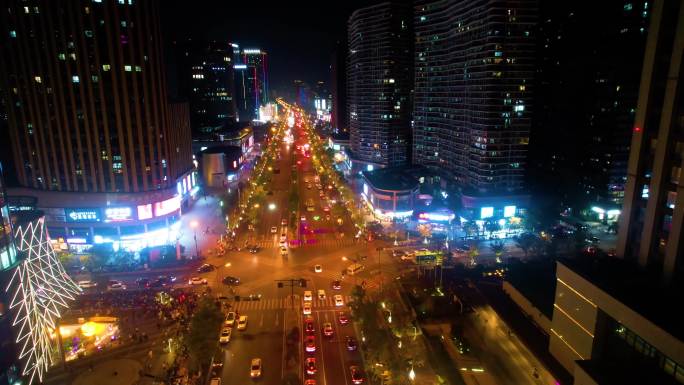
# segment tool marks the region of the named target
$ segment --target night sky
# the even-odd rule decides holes
[[[329,82],[329,70],[331,55],[336,41],[342,39],[346,32],[346,23],[349,16],[355,9],[379,2],[370,0],[332,1],[309,1],[273,3],[269,1],[250,0],[236,1],[219,1],[197,0],[189,1],[163,0],[162,22],[166,39],[181,39],[187,37],[197,39],[224,40],[237,42],[243,48],[260,48],[269,52],[271,88],[277,90],[290,85],[294,79],[303,79],[311,84],[318,80]]]

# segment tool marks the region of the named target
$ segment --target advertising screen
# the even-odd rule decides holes
[[[152,204],[146,204],[144,205],[139,205],[137,206],[138,218],[140,220],[144,220],[152,218],[153,216]]]
[[[110,222],[114,222],[129,221],[133,219],[133,210],[129,207],[113,207],[105,209],[105,221]]]
[[[180,209],[180,197],[176,196],[169,199],[159,202],[154,203],[154,216],[157,217],[172,213]]]

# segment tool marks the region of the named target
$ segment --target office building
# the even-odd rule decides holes
[[[12,385],[19,379],[20,369],[20,364],[17,353],[17,348],[14,342],[15,338],[12,329],[12,315],[9,308],[11,297],[5,290],[0,290],[0,385]],[[9,282],[13,269],[17,263],[17,252],[13,240],[12,226],[10,220],[8,203],[4,183],[2,169],[2,164],[0,164],[0,284],[4,289]]]
[[[684,219],[684,194],[680,194],[681,155],[684,145],[680,132],[684,111],[679,97],[684,49],[684,9],[681,1],[661,1],[652,3],[651,15],[633,129],[623,209],[619,229],[617,258],[575,258],[558,262],[556,273],[557,281],[549,348],[550,352],[574,376],[575,384],[684,384],[684,320],[675,305],[681,303],[684,287],[682,278],[682,223]]]
[[[220,127],[228,121],[237,121],[237,107],[235,97],[233,59],[233,48],[230,43],[213,41],[204,43],[193,42],[189,48],[190,66],[187,71],[183,71],[182,75],[187,76],[190,80],[189,96],[191,125],[194,131],[210,132]]]
[[[369,170],[375,167],[385,167],[409,164],[411,100],[411,92],[413,76],[412,47],[413,41],[411,11],[410,7],[399,1],[389,1],[354,11],[348,21],[348,43],[347,82],[349,122],[351,150],[350,154],[352,166]]]
[[[10,1],[1,16],[3,31],[0,38],[0,79],[8,107],[8,119],[16,173],[21,188],[9,189],[9,195],[34,199],[35,207],[45,211],[45,220],[53,238],[61,240],[75,251],[86,249],[95,243],[112,242],[126,248],[137,248],[157,242],[168,242],[172,237],[170,227],[179,218],[181,201],[187,198],[192,187],[187,184],[194,180],[190,155],[190,134],[185,125],[174,125],[166,91],[159,16],[159,1],[118,1],[86,2],[68,0],[28,6],[24,1]]]
[[[240,51],[240,60],[234,64],[235,74],[235,84],[238,108],[239,120],[244,121],[250,121],[259,118],[259,107],[269,101],[269,92],[268,57],[267,52],[256,48],[245,48]]]

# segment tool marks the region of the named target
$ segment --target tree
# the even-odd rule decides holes
[[[491,248],[493,251],[496,257],[501,257],[503,254],[505,250],[505,242],[503,241],[495,241],[494,243],[493,241]]]
[[[366,292],[364,288],[360,285],[356,285],[352,288],[351,293],[352,303],[351,305],[353,309],[358,309],[363,302],[366,296]]]
[[[532,234],[528,233],[524,233],[519,236],[516,240],[516,244],[524,253],[526,257],[527,257],[530,250],[533,246],[535,242],[536,237]]]
[[[223,315],[220,309],[212,299],[204,297],[198,304],[190,323],[190,327],[187,336],[187,342],[190,355],[195,369],[199,369],[203,372],[207,372],[208,366],[211,360],[214,349],[217,343],[217,339],[223,319]]]

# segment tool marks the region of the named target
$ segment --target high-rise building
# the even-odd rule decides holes
[[[671,277],[678,271],[684,270],[684,193],[682,189],[682,152],[684,148],[681,125],[684,120],[684,109],[679,93],[684,88],[679,82],[682,69],[682,55],[684,51],[683,8],[680,2],[655,2],[647,41],[637,108],[632,131],[632,137],[623,210],[619,225],[617,254],[629,258],[635,258],[642,266],[655,266],[662,270],[666,277]]]
[[[230,42],[199,42],[189,41],[186,49],[189,54],[189,67],[183,70],[180,75],[188,77],[190,83],[188,92],[190,107],[190,119],[193,130],[204,132],[214,131],[227,122],[235,122],[237,117],[237,107],[235,97],[233,59],[233,48]]]
[[[348,41],[347,84],[351,155],[352,167],[358,164],[365,168],[396,166],[409,163],[411,100],[411,94],[413,74],[412,47],[413,42],[411,8],[403,2],[395,1],[388,1],[354,11],[348,21]]]
[[[345,38],[343,41],[338,41],[334,51],[331,56],[331,85],[332,103],[331,124],[333,132],[337,134],[345,132],[348,133],[348,129],[347,94],[346,62],[347,56],[347,43]]]
[[[236,81],[235,82],[236,93],[238,97],[237,103],[238,107],[239,120],[244,121],[249,121],[259,118],[259,107],[267,103],[269,99],[269,84],[267,52],[260,49],[252,48],[245,48],[240,51],[240,60],[234,65]]]
[[[651,2],[642,0],[625,2],[598,2],[590,8],[579,2],[541,2],[537,42],[538,70],[536,75],[535,102],[531,137],[528,182],[536,196],[555,197],[565,206],[585,210],[587,214],[602,217],[607,211],[618,212],[622,203],[631,135],[635,112],[650,11]]]
[[[530,128],[534,70],[534,30],[537,18],[536,1],[482,0],[472,1],[450,0],[421,1],[416,4],[414,18],[416,39],[413,150],[413,162],[443,171],[467,191],[491,194],[508,194],[520,192],[522,188]]]
[[[591,258],[586,256],[557,262],[555,296],[549,343],[549,352],[575,377],[575,384],[684,384],[684,318],[671,304],[680,303],[684,287],[682,272],[683,251],[684,193],[681,188],[684,106],[680,98],[684,48],[684,4],[680,1],[656,1],[648,11],[638,10],[651,14],[633,128],[622,216],[620,220],[617,257]]]
[[[25,2],[10,0],[0,18],[3,30],[0,39],[0,82],[7,107],[16,175],[22,188],[9,190],[9,195],[30,196],[37,199],[37,207],[45,210],[47,224],[54,239],[62,239],[76,248],[85,249],[98,242],[120,242],[119,246],[135,248],[171,238],[168,229],[179,218],[181,201],[187,198],[192,167],[190,133],[173,131],[166,89],[158,1],[95,1],[86,3],[75,0],[37,3],[28,7]],[[150,237],[151,231],[163,232],[165,236]]]

